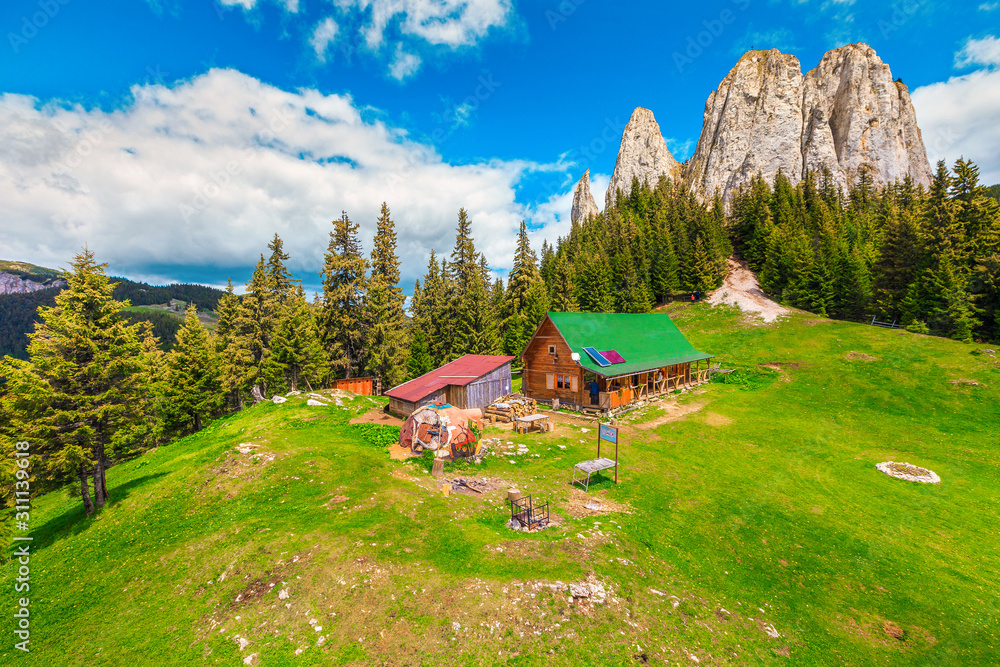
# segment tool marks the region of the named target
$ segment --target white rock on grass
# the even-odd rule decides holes
[[[307,400],[307,405],[310,406],[322,406],[324,407],[328,405],[328,404],[311,398]]]
[[[287,402],[288,399],[279,395],[275,395],[272,399],[273,404],[281,404]]]
[[[278,596],[280,600],[284,600],[289,598],[289,593],[288,589],[283,589],[279,591]]]

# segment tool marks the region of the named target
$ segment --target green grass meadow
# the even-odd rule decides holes
[[[482,496],[442,495],[420,461],[392,461],[376,430],[347,423],[383,402],[358,397],[339,406],[309,407],[302,398],[254,407],[108,472],[112,503],[92,518],[64,491],[32,501],[31,653],[14,650],[13,622],[15,562],[5,561],[0,576],[7,612],[0,623],[0,665],[82,665],[642,665],[987,665],[1000,663],[998,509],[1000,505],[1000,355],[972,354],[985,347],[797,314],[776,325],[755,325],[733,310],[678,303],[668,311],[693,344],[735,372],[730,383],[714,382],[622,417],[620,484],[600,477],[588,494],[616,512],[581,511],[582,492],[570,487],[572,464],[596,455],[596,423],[561,421],[554,433],[523,435],[487,427],[492,455],[447,472],[498,480],[498,490]],[[507,530],[506,488],[511,485],[550,505],[560,525],[531,535]],[[944,481],[931,486],[891,479],[874,468],[887,459],[932,468]],[[563,583],[602,582],[607,600],[573,600]],[[527,444],[528,455],[503,455],[507,442]]]

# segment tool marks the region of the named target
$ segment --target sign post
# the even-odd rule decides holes
[[[611,425],[600,424],[599,429],[598,452],[598,458],[600,458],[601,441],[604,440],[615,444],[615,484],[618,484],[618,437],[619,431],[617,426]]]

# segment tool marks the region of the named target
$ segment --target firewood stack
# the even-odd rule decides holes
[[[496,400],[484,409],[484,419],[489,423],[513,423],[517,418],[531,415],[537,413],[537,402],[533,399],[527,398],[520,394],[510,394]]]

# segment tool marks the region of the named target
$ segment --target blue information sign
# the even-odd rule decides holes
[[[601,424],[599,430],[599,438],[612,443],[617,444],[618,440],[618,428],[608,425]]]

